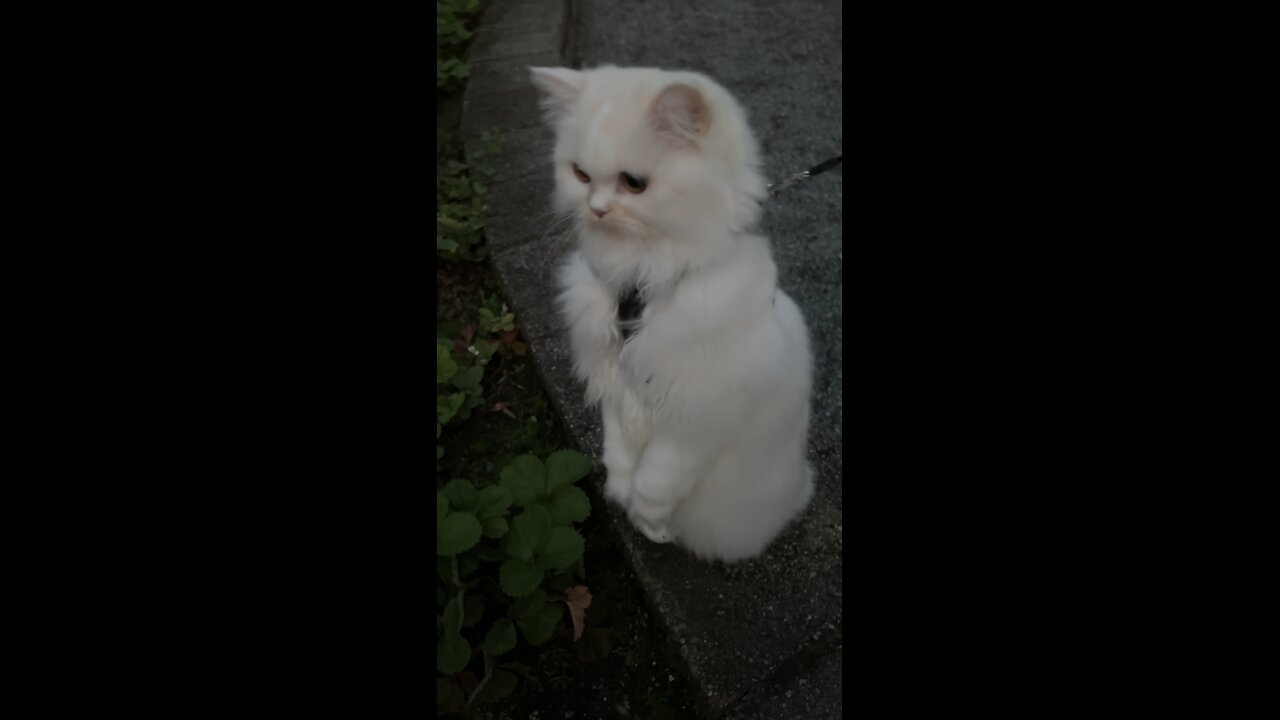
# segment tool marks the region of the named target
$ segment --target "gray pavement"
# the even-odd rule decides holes
[[[541,126],[536,94],[527,79],[527,65],[563,64],[583,68],[605,63],[698,70],[714,78],[736,95],[749,113],[771,182],[842,152],[842,10],[835,0],[712,0],[696,3],[667,0],[634,0],[622,3],[581,1],[573,8],[563,0],[491,0],[472,50],[472,75],[464,105],[463,130],[470,143],[481,130],[496,126],[508,141],[489,196],[488,237],[498,272],[557,408],[582,449],[598,457],[602,437],[597,414],[583,406],[581,386],[572,376],[567,344],[554,311],[553,269],[566,246],[546,237],[551,181],[551,132]],[[703,709],[712,718],[841,717],[842,614],[842,175],[839,167],[788,190],[767,205],[762,230],[772,238],[782,287],[797,300],[809,324],[816,364],[811,454],[820,478],[812,507],[758,560],[730,566],[700,562],[673,546],[652,544],[630,528],[620,512],[611,517],[636,570],[702,694]]]

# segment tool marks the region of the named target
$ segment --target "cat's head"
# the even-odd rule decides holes
[[[531,68],[533,82],[542,92],[542,103],[556,132],[554,210],[573,215],[590,235],[620,242],[633,238],[667,238],[680,242],[746,230],[757,221],[766,186],[760,171],[758,150],[741,107],[728,92],[709,78],[695,73],[607,66],[583,71],[560,68]]]

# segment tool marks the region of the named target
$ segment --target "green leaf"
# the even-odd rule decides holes
[[[439,640],[437,646],[437,669],[446,674],[452,674],[461,670],[465,667],[471,655],[471,649],[469,644],[458,632],[446,630],[445,634]]]
[[[583,555],[585,544],[583,537],[575,530],[565,527],[557,527],[551,529],[545,548],[540,554],[540,563],[542,567],[557,570],[565,568],[578,561]]]
[[[459,246],[455,240],[437,234],[437,252],[456,252]],[[440,380],[438,372],[438,384],[447,380]]]
[[[496,621],[485,637],[483,644],[484,650],[494,657],[500,656],[514,648],[517,638],[515,627],[509,619],[503,618]]]
[[[464,393],[454,393],[448,396],[437,396],[437,420],[442,424],[447,424],[450,419],[455,415],[462,406],[466,396]]]
[[[449,504],[447,497],[443,493],[438,491],[437,494],[437,524],[443,521],[448,512]]]
[[[510,491],[500,486],[495,485],[484,488],[480,491],[477,512],[480,519],[494,518],[503,515],[512,503],[512,496]]]
[[[457,595],[451,595],[447,604],[443,616],[446,633],[460,633],[462,616],[458,601]]]
[[[593,468],[592,461],[583,454],[570,450],[562,450],[554,453],[547,458],[546,467],[546,492],[552,492],[561,487],[569,485],[587,476]]]
[[[443,490],[444,494],[449,502],[449,506],[457,511],[463,511],[475,513],[479,505],[479,493],[471,482],[455,479],[447,484]]]
[[[550,527],[550,517],[544,508],[535,505],[527,508],[512,521],[510,530],[504,538],[504,547],[511,557],[526,561],[532,561],[533,557],[546,543]]]
[[[545,471],[541,461],[533,455],[525,455],[518,457],[502,469],[500,476],[500,485],[510,491],[514,503],[520,507],[525,507],[546,493]]]
[[[484,371],[484,366],[476,365],[458,373],[453,377],[452,382],[456,387],[465,391],[479,390]]]
[[[577,487],[571,485],[560,488],[553,492],[546,505],[553,525],[566,525],[572,522],[579,523],[585,520],[590,514],[590,503],[585,493]]]
[[[530,617],[521,617],[517,622],[526,639],[534,646],[540,645],[550,638],[562,617],[565,605],[557,602],[548,604]]]
[[[457,363],[452,359],[448,345],[437,342],[437,384],[441,384],[446,382],[451,379],[457,370]]]
[[[509,527],[505,518],[499,517],[490,517],[481,521],[483,537],[494,539],[501,538],[507,534]]]
[[[489,681],[475,696],[474,702],[478,704],[485,704],[495,702],[511,694],[517,683],[517,677],[513,674],[504,670],[495,669]]]
[[[547,595],[545,591],[541,589],[537,589],[531,594],[516,601],[510,608],[510,615],[515,618],[534,617],[547,603]]]
[[[466,400],[460,410],[458,414],[461,418],[465,419],[469,417],[472,409],[484,403],[483,398],[479,396],[478,388],[475,395],[468,395]]]
[[[498,342],[492,341],[480,340],[475,343],[477,352],[476,358],[478,363],[483,364],[487,362],[500,346]]]
[[[508,533],[503,536],[502,541],[502,548],[506,555],[510,557],[526,561],[532,561],[534,555],[535,549],[530,547],[524,539],[509,529]]]
[[[471,548],[478,542],[481,536],[481,527],[478,520],[470,513],[459,512],[449,514],[437,527],[437,554],[445,556],[455,555]]]
[[[503,591],[513,597],[522,597],[532,592],[538,587],[544,576],[544,571],[538,566],[526,561],[512,558],[502,564],[499,571],[499,578]]]

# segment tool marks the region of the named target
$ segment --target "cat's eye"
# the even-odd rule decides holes
[[[647,186],[647,182],[644,178],[633,175],[629,173],[623,172],[620,176],[624,187],[629,191],[633,193],[640,193],[644,191]]]
[[[590,183],[590,176],[583,172],[575,163],[572,164],[572,168],[578,180],[584,183]]]

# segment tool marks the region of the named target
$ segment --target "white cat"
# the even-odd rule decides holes
[[[738,103],[719,85],[700,74],[607,66],[585,71],[556,68],[530,68],[556,134],[554,210],[573,223],[578,246],[561,271],[561,313],[568,324],[575,369],[587,384],[588,400],[602,405],[606,497],[625,507],[633,524],[654,542],[677,542],[701,557],[731,561],[757,557],[813,497],[813,474],[806,459],[812,368],[807,329],[796,303],[777,287],[775,267],[766,238],[747,232],[758,218],[767,186],[759,171],[758,149]]]

